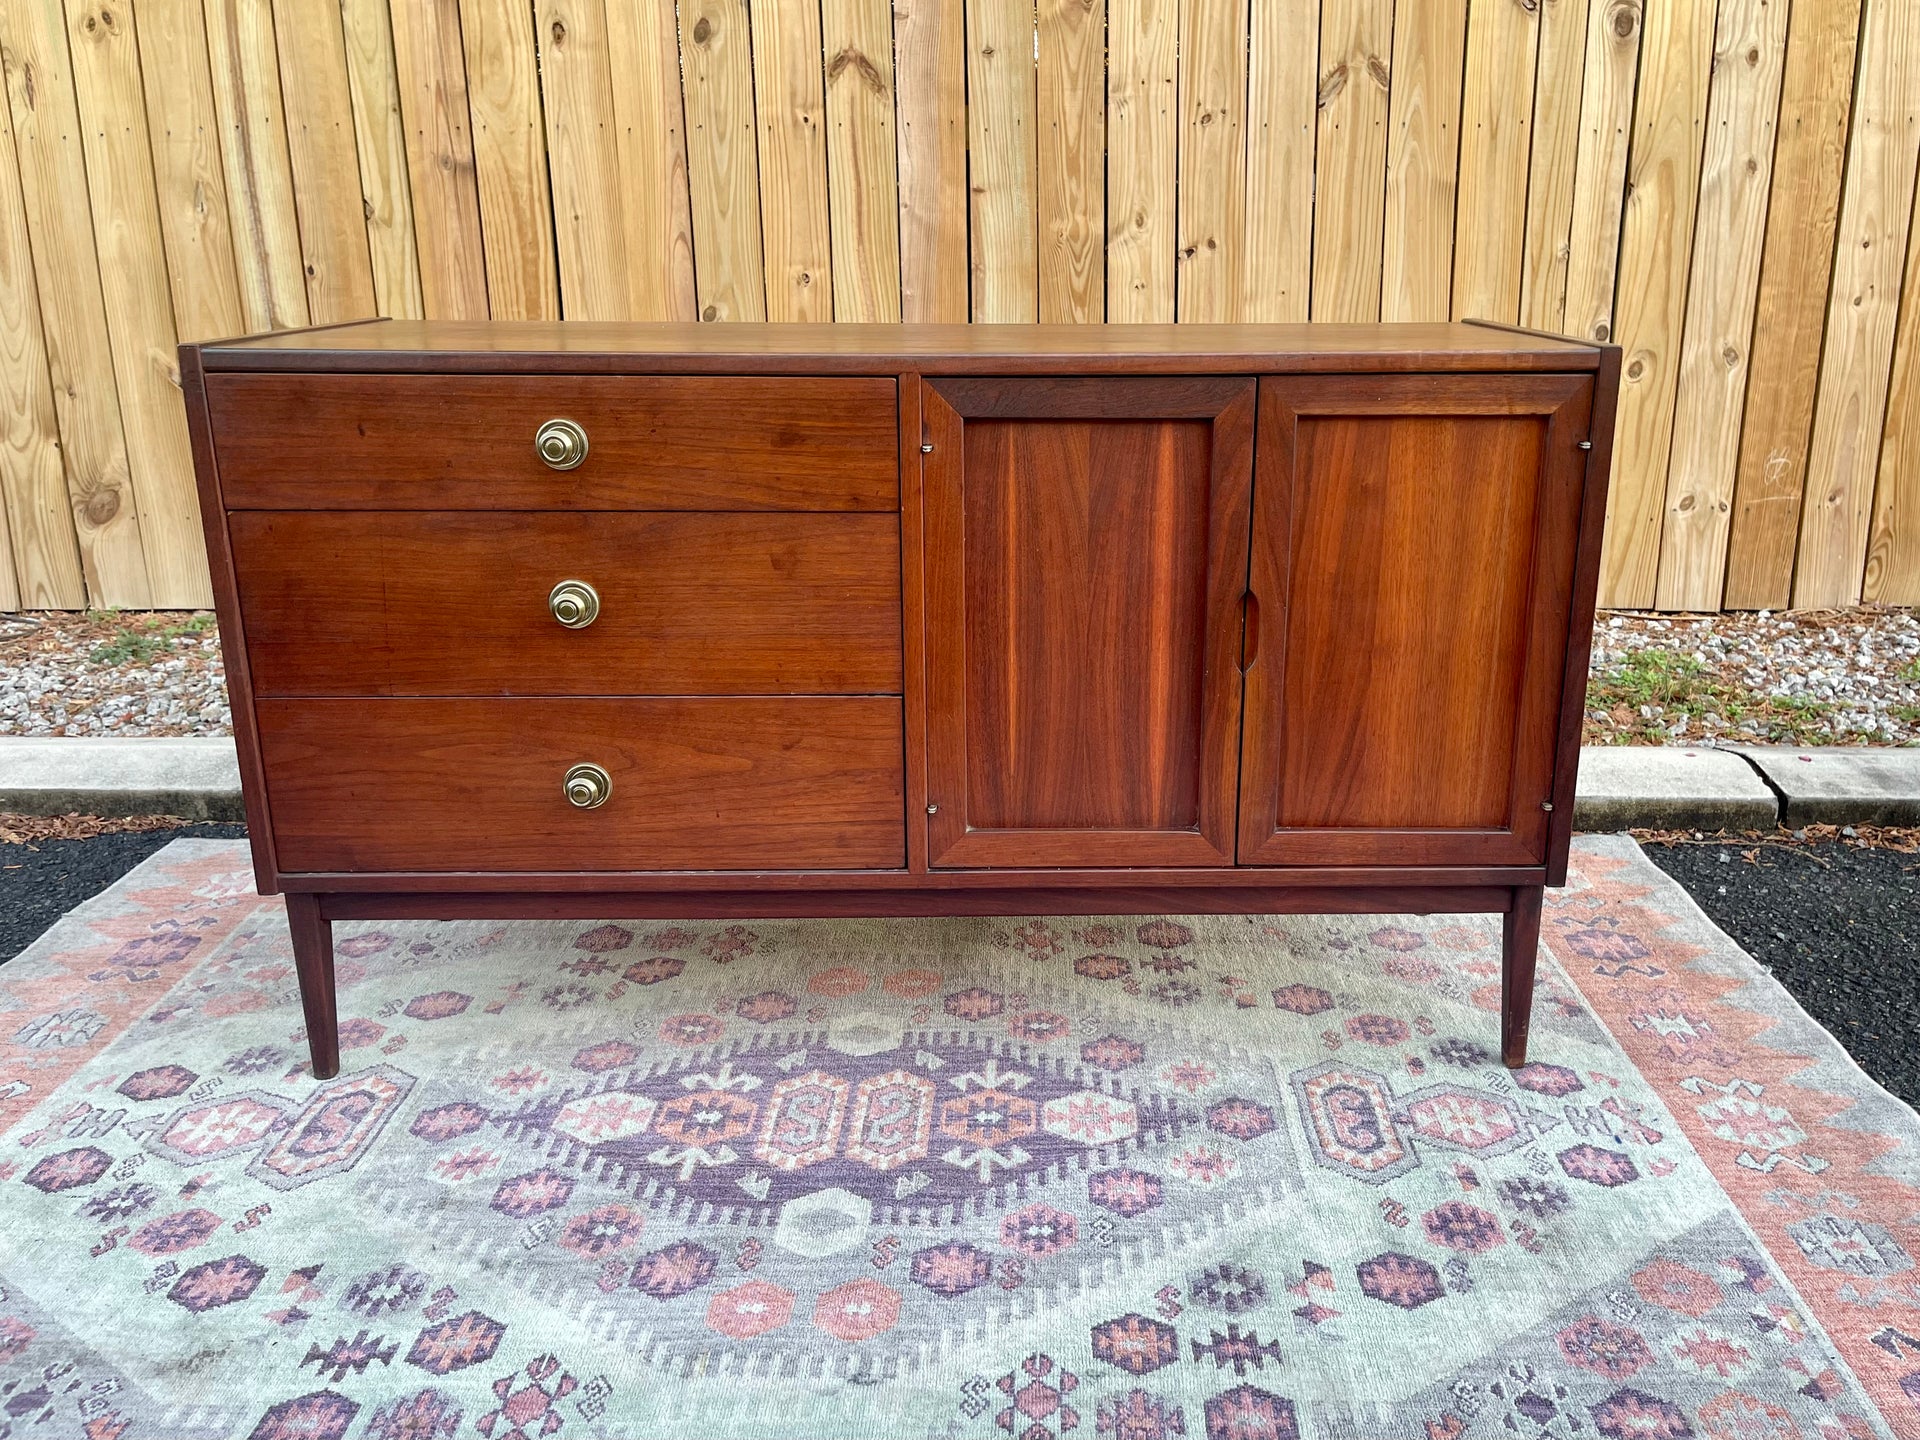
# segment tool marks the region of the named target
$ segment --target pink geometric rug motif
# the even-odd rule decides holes
[[[1256,917],[636,924],[360,924],[337,927],[344,1069],[323,1084],[307,1076],[282,906],[252,895],[243,845],[176,841],[0,972],[0,1436],[295,1440],[637,1436],[1213,1436],[1920,1437],[1920,1119],[1881,1091],[1624,838],[1580,841],[1569,888],[1549,900],[1532,1066],[1510,1075],[1493,1058],[1499,937],[1492,918]]]

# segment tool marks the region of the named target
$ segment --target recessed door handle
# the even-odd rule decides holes
[[[1250,669],[1257,659],[1260,636],[1259,624],[1260,618],[1260,608],[1257,596],[1251,590],[1243,593],[1243,647],[1240,667],[1243,673]]]

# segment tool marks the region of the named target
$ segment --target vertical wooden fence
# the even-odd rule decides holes
[[[208,597],[172,350],[176,341],[371,315],[685,320],[1338,321],[1487,317],[1620,342],[1627,353],[1602,599],[1616,606],[1698,609],[1920,602],[1920,232],[1911,222],[1920,145],[1920,2],[1907,0],[735,0],[0,0],[0,499],[0,606],[202,606]]]

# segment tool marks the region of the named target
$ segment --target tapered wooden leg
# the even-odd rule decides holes
[[[285,898],[308,1036],[313,1074],[321,1080],[336,1076],[339,1069],[338,1040],[331,922],[322,915],[317,895],[289,892]]]
[[[1503,948],[1501,1050],[1504,1064],[1511,1069],[1526,1065],[1526,1060],[1542,909],[1543,887],[1531,886],[1514,889],[1511,907],[1503,918]]]

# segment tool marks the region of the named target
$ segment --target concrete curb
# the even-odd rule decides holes
[[[1775,825],[1779,810],[1777,795],[1743,758],[1728,751],[1706,748],[1654,747],[1585,747],[1581,752],[1574,825],[1580,830],[1609,831],[1634,828],[1767,829]]]
[[[1576,829],[1603,831],[1634,828],[1761,829],[1783,824],[1920,824],[1920,749],[1735,747],[1589,747],[1582,750],[1575,815]],[[77,813],[107,816],[169,814],[198,819],[244,819],[236,754],[230,738],[70,738],[0,737],[0,811],[43,815]]]
[[[0,811],[40,815],[76,813],[105,816],[164,814],[196,819],[235,820],[244,818],[236,750],[227,737],[187,738],[70,738],[0,737]]]
[[[1782,823],[1877,824],[1920,825],[1920,748],[1811,748],[1735,746],[1780,799]]]

